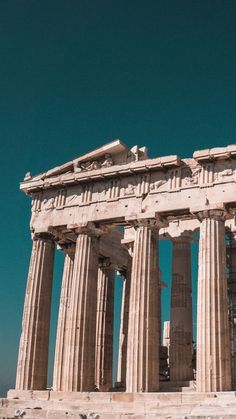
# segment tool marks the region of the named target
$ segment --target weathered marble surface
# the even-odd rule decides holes
[[[55,246],[51,236],[45,236],[41,235],[33,240],[33,244],[27,284],[22,324],[22,331],[19,348],[16,382],[16,388],[24,390],[35,389],[42,390],[46,388],[47,382],[48,352],[51,300],[53,272],[54,250]]]
[[[97,302],[96,325],[96,339],[95,362],[95,387],[101,391],[108,391],[112,389],[112,378],[113,356],[113,334],[114,312],[114,278],[115,272],[114,267],[108,258],[104,258],[99,261],[97,288]]]
[[[59,392],[18,392],[11,390],[8,394],[8,399],[0,399],[0,418],[4,417],[15,418],[14,413],[18,409],[24,412],[23,418],[28,419],[63,419],[68,418],[79,419],[84,418],[89,419],[140,419],[157,418],[182,419],[183,417],[192,418],[235,418],[236,404],[235,392],[213,393],[194,393],[188,392],[184,393],[141,393],[137,394],[125,393],[79,393],[75,392],[71,393]]]
[[[231,390],[231,349],[227,301],[225,233],[235,231],[236,189],[236,145],[194,152],[192,158],[182,159],[175,155],[149,159],[146,148],[135,146],[129,149],[118,139],[111,143],[37,176],[26,175],[20,189],[32,197],[32,213],[30,225],[33,242],[33,248],[26,296],[17,375],[17,393],[11,392],[7,400],[3,401],[2,412],[15,406],[30,407],[26,417],[50,418],[76,414],[74,409],[85,409],[86,415],[97,408],[101,417],[120,417],[128,412],[141,418],[156,415],[176,415],[177,409],[183,414],[205,413],[201,405],[209,412],[217,411],[229,414],[236,406],[234,393],[208,393]],[[191,355],[191,342],[192,336],[190,235],[200,231],[199,265],[197,357],[197,390],[204,393],[193,393],[190,386],[187,393],[161,393],[165,385],[159,383],[159,361],[161,310],[161,284],[158,254],[158,240],[174,240],[170,341],[170,382],[166,387],[172,392],[178,380],[185,390],[185,380],[192,380]],[[65,254],[65,260],[58,325],[54,371],[53,392],[44,391],[46,384],[51,285],[55,243]],[[125,277],[119,349],[118,381],[121,388],[126,388],[126,393],[90,393],[97,388],[103,391],[111,388],[112,344],[113,279],[115,270]],[[109,261],[109,268],[101,265],[101,261]],[[27,390],[40,390],[40,392],[23,392]]]
[[[223,391],[231,389],[232,380],[229,326],[226,268],[226,256],[224,216],[224,212],[220,210],[198,213],[201,220],[199,251],[198,297],[197,328],[197,390],[205,392],[210,391]]]
[[[181,159],[177,156],[172,156],[150,159],[146,158],[146,152],[129,150],[118,140],[80,158],[80,162],[87,163],[91,156],[95,161],[110,153],[113,163],[107,167],[93,168],[76,172],[73,161],[37,176],[27,178],[21,184],[21,189],[32,196],[32,211],[31,228],[35,231],[41,231],[53,226],[71,226],[89,221],[114,222],[125,222],[132,215],[143,213],[157,212],[168,217],[173,214],[192,218],[192,212],[197,205],[201,210],[210,206],[217,206],[223,203],[235,207],[236,183],[236,145],[193,153],[193,158]]]
[[[172,265],[172,280],[171,297],[170,320],[170,340],[169,355],[170,377],[170,381],[184,381],[193,379],[192,354],[193,327],[192,322],[192,287],[191,264],[191,244],[193,239],[191,234],[189,233],[172,239],[173,246]]]

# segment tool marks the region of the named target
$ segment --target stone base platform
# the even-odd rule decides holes
[[[195,392],[161,393],[139,393],[135,394],[114,392],[115,393],[101,393],[97,392],[87,393],[80,393],[74,392],[70,393],[50,391],[20,391],[10,390],[6,398],[0,399],[0,419],[7,419],[19,418],[28,419],[134,419],[161,418],[165,419],[212,418],[210,419],[220,418],[224,419],[231,418],[236,418],[236,392],[199,393]]]

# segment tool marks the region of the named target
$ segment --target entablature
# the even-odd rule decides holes
[[[148,159],[146,149],[135,146],[130,151],[121,141],[117,140],[113,142],[64,165],[32,178],[28,176],[26,180],[21,183],[21,189],[32,197],[32,212],[31,225],[32,231],[62,225],[71,225],[83,222],[97,221],[103,223],[118,225],[127,225],[127,219],[143,213],[156,212],[168,220],[191,219],[195,217],[193,209],[197,206],[202,210],[222,204],[232,214],[236,207],[236,145],[220,148],[195,152],[192,158],[180,160],[179,156],[171,156]]]

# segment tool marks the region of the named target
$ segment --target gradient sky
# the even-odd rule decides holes
[[[26,280],[31,247],[31,240],[29,231],[30,201],[25,195],[19,192],[18,185],[27,171],[36,174],[72,159],[115,138],[120,138],[129,146],[148,146],[150,157],[177,154],[184,157],[191,157],[193,150],[236,143],[236,4],[235,0],[98,0],[0,0],[0,48],[1,58],[0,71],[1,207],[0,276],[1,280],[0,321],[0,394],[14,386],[16,363]],[[57,255],[53,296],[52,325],[52,343],[54,338],[63,255]],[[161,247],[161,264],[164,280],[169,283],[171,264],[171,249],[168,243]],[[164,290],[163,319],[169,318],[168,300],[170,291]],[[194,255],[194,282],[196,286],[196,249]],[[53,352],[51,343],[50,361],[52,365]]]

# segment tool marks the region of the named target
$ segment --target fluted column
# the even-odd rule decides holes
[[[122,274],[123,278],[122,304],[121,309],[120,331],[119,340],[118,361],[117,376],[117,386],[124,388],[126,387],[126,377],[127,355],[127,346],[128,330],[129,308],[130,294],[131,272],[131,259],[127,268]]]
[[[82,228],[77,230],[77,236],[71,292],[71,311],[68,334],[69,338],[69,342],[67,366],[66,391],[91,391],[95,389],[95,354],[96,332],[97,284],[98,260],[98,240],[95,229]]]
[[[96,331],[96,354],[95,358],[96,366],[96,370],[95,383],[97,388],[101,391],[108,391],[112,386],[112,376],[113,354],[113,323],[114,313],[113,315],[114,307],[114,279],[115,271],[113,266],[112,266],[109,258],[104,258],[99,260],[97,295],[97,308]]]
[[[186,233],[181,236],[172,239],[173,245],[172,270],[171,304],[170,319],[170,343],[169,354],[170,376],[170,381],[184,381],[193,379],[192,356],[192,295],[191,272],[191,246],[192,236]]]
[[[208,210],[197,214],[201,222],[200,229],[199,256],[198,294],[197,313],[197,391],[223,391],[231,389],[231,373],[230,352],[229,329],[227,298],[226,263],[224,214],[223,210]]]
[[[50,324],[51,294],[52,286],[54,255],[54,242],[49,235],[45,234],[33,238],[33,244],[30,264],[26,291],[22,327],[22,332],[20,341],[16,381],[16,390],[46,389],[47,381],[48,353],[49,332]]]
[[[231,351],[232,361],[232,379],[233,389],[236,390],[236,231],[232,231],[229,233],[228,258],[228,274],[229,300],[230,330]]]
[[[159,285],[157,261],[158,253],[158,237],[157,220],[139,220],[135,225],[135,236],[132,269],[130,295],[129,320],[129,325],[127,351],[127,369],[126,392],[142,392],[155,391],[159,389],[159,308],[159,295],[160,289]]]
[[[66,245],[62,247],[65,255],[63,276],[62,281],[60,302],[58,318],[57,332],[55,354],[54,364],[53,383],[53,389],[57,391],[61,391],[65,390],[66,386],[66,373],[67,369],[68,349],[68,342],[69,338],[68,334],[69,320],[71,313],[71,290],[73,271],[74,263],[75,247],[74,243],[70,245]]]

